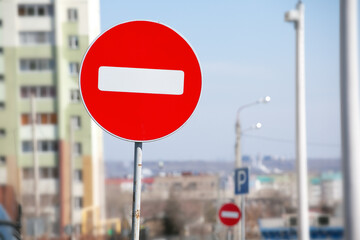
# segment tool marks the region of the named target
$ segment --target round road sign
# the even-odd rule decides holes
[[[117,25],[101,34],[89,47],[82,61],[79,80],[82,100],[91,118],[107,132],[120,138],[131,141],[142,142],[156,140],[167,136],[177,130],[189,119],[196,107],[201,93],[201,72],[199,63],[193,50],[187,42],[180,35],[170,28],[158,23],[147,21],[133,21]]]
[[[228,204],[224,204],[220,209],[218,215],[219,213],[219,218],[223,224],[229,226],[233,226],[237,224],[241,218],[241,212],[239,208],[235,204],[231,203],[226,203]]]

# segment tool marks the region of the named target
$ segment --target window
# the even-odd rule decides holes
[[[23,98],[29,98],[30,96],[30,87],[21,87],[20,94],[22,99]]]
[[[21,87],[21,97],[24,98],[30,98],[32,96],[36,97],[38,95],[38,91],[37,87],[32,87],[28,86],[30,87]]]
[[[19,5],[18,8],[18,15],[21,16],[25,16],[26,14],[26,9],[24,5]]]
[[[74,130],[77,130],[81,128],[81,120],[80,116],[72,116],[70,120],[71,122],[71,124]]]
[[[22,72],[35,71],[49,71],[53,69],[53,60],[51,59],[20,59],[20,69]]]
[[[35,14],[35,7],[30,5],[31,6],[27,6],[25,14],[29,16],[34,16]]]
[[[328,226],[330,222],[330,220],[328,216],[319,216],[318,219],[318,225],[321,226]]]
[[[2,128],[0,130],[0,138],[2,138],[6,136],[6,130]]]
[[[57,114],[55,113],[37,113],[36,116],[36,121],[34,121],[38,124],[57,124]],[[31,114],[27,113],[21,115],[21,124],[24,125],[28,125],[32,123],[32,118]]]
[[[70,75],[78,75],[80,68],[80,64],[76,62],[70,62],[69,65],[69,71]]]
[[[69,48],[74,49],[78,49],[79,47],[79,43],[78,36],[70,35],[68,41],[69,39],[68,45],[69,43]]]
[[[39,141],[38,144],[38,150],[42,152],[46,152],[50,151],[50,147],[47,141]]]
[[[57,117],[56,113],[38,113],[36,117],[36,122],[39,124],[56,124],[57,122]]]
[[[32,152],[33,148],[32,143],[31,141],[23,141],[22,144],[22,152],[25,153]]]
[[[290,217],[289,221],[289,225],[292,227],[297,226],[297,217]]]
[[[41,206],[47,206],[56,204],[58,201],[57,202],[57,198],[58,200],[57,195],[49,194],[41,194],[40,197],[40,202]]]
[[[0,102],[0,110],[4,110],[5,108],[5,102],[1,101]]]
[[[39,174],[40,172],[40,178],[49,178],[48,173],[48,168],[40,168]]]
[[[57,114],[53,113],[49,115],[49,121],[50,119],[49,123],[51,124],[55,124],[53,125],[57,124]]]
[[[78,18],[77,9],[73,8],[69,8],[71,9],[68,9],[68,21],[77,21]]]
[[[53,32],[20,32],[19,35],[20,43],[24,45],[28,45],[45,44],[49,44],[53,43]]]
[[[48,94],[48,90],[47,92],[48,88],[46,87],[39,87],[40,91],[40,96],[41,98],[45,98]]]
[[[50,167],[44,167],[40,168],[40,178],[46,178],[44,179],[54,178],[58,178],[58,172],[56,168]]]
[[[53,140],[39,140],[38,143],[38,151],[41,152],[56,152],[58,149],[57,142]]]
[[[46,97],[50,98],[48,97],[54,98],[56,95],[56,91],[55,87],[51,86],[48,86],[47,89],[47,93]]]
[[[0,155],[0,166],[3,165],[7,164],[6,163],[6,157],[2,155],[1,157]]]
[[[20,4],[18,7],[18,15],[22,17],[32,17],[37,16],[41,17],[46,16],[52,16],[53,14],[53,6],[48,4]]]
[[[31,118],[30,114],[22,114],[21,117],[21,125],[27,125],[31,124]]]
[[[57,141],[53,140],[39,140],[37,143],[37,148],[39,152],[45,152],[43,153],[52,152],[56,152],[58,149]],[[22,151],[23,153],[27,153],[32,152],[33,148],[32,143],[32,141],[23,141],[22,144]]]
[[[82,147],[81,143],[77,142],[73,144],[73,153],[75,157],[77,157],[81,155],[82,153]]]
[[[56,94],[55,87],[53,86],[22,86],[20,89],[20,94],[21,98],[30,98],[32,94],[33,95],[37,98],[54,98]]]
[[[82,197],[75,197],[74,200],[74,208],[77,209],[81,209],[83,206],[83,201]]]
[[[80,91],[76,89],[72,89],[74,90],[71,90],[70,95],[71,102],[75,103],[80,102]]]
[[[82,182],[83,178],[82,177],[82,170],[77,169],[77,170],[74,171],[74,181],[77,182]]]
[[[23,168],[23,178],[26,179],[32,179],[34,175],[33,172],[34,174],[33,168]]]
[[[45,6],[38,6],[38,16],[45,16],[45,10],[46,12],[45,7]]]

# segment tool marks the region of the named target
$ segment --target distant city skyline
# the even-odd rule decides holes
[[[259,154],[264,155],[277,155],[294,159],[295,153],[295,37],[294,25],[284,22],[284,15],[286,11],[294,9],[297,1],[250,1],[218,3],[205,1],[186,1],[178,2],[156,1],[125,2],[112,0],[101,2],[101,32],[121,22],[141,19],[159,22],[173,28],[188,40],[197,54],[202,69],[203,81],[202,95],[194,115],[178,132],[162,140],[144,144],[144,160],[190,160],[194,159],[211,160],[234,160],[236,110],[241,106],[265,96],[271,96],[271,102],[246,109],[241,113],[241,124],[245,129],[258,121],[264,126],[259,130],[250,131],[243,135],[242,144],[243,154],[255,156]],[[341,149],[340,142],[339,70],[339,1],[323,1],[305,1],[305,21],[306,77],[308,158],[339,158]],[[113,137],[105,133],[105,160],[132,161],[134,144]]]

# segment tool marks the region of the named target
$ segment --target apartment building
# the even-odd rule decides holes
[[[24,208],[25,224],[25,233],[31,234],[31,220],[36,212],[35,195],[39,196],[39,213],[46,224],[44,232],[49,235],[63,235],[65,226],[70,224],[76,226],[78,233],[83,226],[82,209],[99,209],[104,215],[104,190],[102,135],[101,130],[93,123],[82,105],[78,85],[78,75],[82,58],[92,40],[100,33],[99,0],[0,0],[0,176],[1,184],[6,184],[17,179],[19,183],[17,188],[18,194]],[[39,179],[36,192],[34,186],[34,158],[38,164]],[[91,221],[97,221],[94,213]]]

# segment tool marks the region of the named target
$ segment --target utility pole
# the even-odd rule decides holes
[[[305,99],[305,61],[304,38],[304,7],[303,2],[299,1],[296,9],[290,11],[285,14],[285,20],[289,22],[294,22],[296,33],[296,150],[297,172],[298,205],[298,239],[305,240],[309,240],[309,226],[308,203],[308,187],[307,164],[306,134],[306,122]]]
[[[235,204],[239,206],[241,210],[241,214],[242,214],[240,222],[239,230],[234,232],[236,233],[234,235],[235,239],[233,240],[244,239],[245,237],[245,202],[244,195],[236,195],[235,198]],[[241,142],[241,128],[240,124],[239,115],[238,113],[236,124],[236,135],[235,156],[236,157],[235,164],[235,169],[240,168],[242,167],[242,163]]]
[[[340,87],[341,109],[342,154],[344,201],[344,217],[345,239],[350,240],[356,240],[360,239],[360,230],[358,223],[360,216],[360,180],[359,176],[360,166],[360,151],[359,146],[360,140],[359,95],[358,44],[358,12],[357,0],[340,0]]]
[[[39,206],[40,204],[39,191],[38,187],[39,181],[39,173],[38,154],[37,152],[38,148],[37,144],[36,127],[36,113],[35,98],[35,94],[32,94],[30,98],[31,110],[32,141],[33,159],[33,180],[34,178],[33,185],[34,194],[35,208],[35,219],[36,219],[34,223],[34,239],[36,240],[38,236],[38,231],[39,231],[38,227],[40,214],[39,210],[40,210]]]

